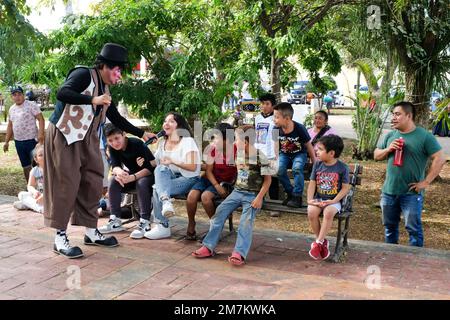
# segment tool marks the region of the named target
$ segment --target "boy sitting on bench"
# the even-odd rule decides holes
[[[315,161],[315,154],[310,137],[305,127],[300,123],[293,121],[294,110],[290,103],[283,102],[278,104],[274,108],[274,117],[275,129],[279,129],[279,153],[278,174],[279,180],[285,190],[287,197],[282,204],[295,208],[300,208],[303,206],[302,197],[304,186],[304,167],[307,162],[307,155],[308,153],[312,163]],[[291,167],[294,180],[294,187],[291,183],[287,171]]]
[[[140,212],[141,219],[135,230],[129,236],[134,239],[140,239],[144,237],[145,232],[150,230],[150,218],[152,206],[151,202],[152,188],[154,181],[153,171],[156,164],[154,156],[141,140],[136,138],[128,138],[122,130],[109,123],[105,125],[104,131],[107,139],[113,175],[110,181],[109,192],[109,196],[111,211],[109,222],[98,230],[102,233],[108,233],[124,231],[120,217],[121,211],[121,195],[122,193],[136,189]],[[140,166],[137,162],[138,158],[143,158],[144,160]],[[128,168],[125,171],[124,167]]]
[[[328,240],[325,238],[331,228],[334,216],[341,210],[341,200],[346,196],[350,189],[349,178],[349,169],[347,165],[338,159],[344,148],[343,140],[339,136],[333,135],[329,135],[321,137],[317,144],[317,153],[318,159],[313,166],[307,191],[308,210],[308,217],[316,239],[311,245],[309,255],[316,260],[324,260],[328,258],[330,254]],[[320,224],[319,215],[323,211],[323,218],[322,225]]]
[[[213,256],[215,252],[214,250],[219,241],[224,224],[229,215],[240,206],[242,206],[242,213],[239,226],[235,248],[228,260],[232,265],[240,265],[244,264],[250,249],[252,240],[254,221],[257,213],[259,213],[262,207],[264,196],[268,192],[271,182],[271,176],[274,172],[270,167],[269,162],[264,153],[258,152],[254,145],[255,139],[255,131],[253,125],[245,125],[236,129],[235,135],[238,152],[237,153],[236,166],[238,171],[235,187],[232,193],[218,206],[214,215],[210,221],[210,229],[202,243],[202,247],[193,252],[192,255],[197,258],[204,258]]]

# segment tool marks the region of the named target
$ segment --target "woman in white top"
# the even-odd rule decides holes
[[[168,222],[168,218],[174,215],[174,209],[170,198],[175,195],[186,194],[200,178],[201,162],[200,152],[193,138],[187,121],[179,114],[171,111],[165,118],[163,126],[166,136],[160,140],[155,155],[156,160],[158,164],[154,171],[155,181],[152,202],[153,200],[153,211],[154,217],[161,222],[144,234],[146,238],[153,240],[170,237],[171,234]]]

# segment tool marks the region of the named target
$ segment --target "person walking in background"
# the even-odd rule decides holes
[[[9,150],[9,142],[13,136],[17,153],[19,157],[25,178],[28,184],[29,178],[29,174],[32,167],[32,153],[38,142],[43,145],[45,134],[45,120],[38,105],[34,102],[26,100],[24,95],[23,90],[20,86],[16,86],[11,89],[11,95],[14,103],[9,110],[9,118],[5,140],[5,143],[3,149],[5,153]],[[36,119],[38,122],[38,127],[36,124]]]

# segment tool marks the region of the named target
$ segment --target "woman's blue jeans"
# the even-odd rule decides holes
[[[153,211],[154,217],[160,221],[162,225],[168,226],[168,219],[162,215],[162,199],[169,199],[173,196],[178,195],[183,195],[189,192],[192,187],[200,178],[199,176],[187,178],[178,173],[179,174],[174,174],[167,165],[158,165],[155,169],[154,173],[155,179],[155,183],[153,187]]]

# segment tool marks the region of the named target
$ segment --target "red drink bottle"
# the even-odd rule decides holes
[[[400,167],[403,166],[403,161],[404,155],[403,151],[404,145],[404,141],[403,137],[400,137],[399,139],[400,145],[400,149],[396,149],[394,157],[393,165],[396,166]]]

